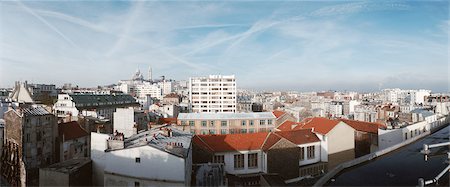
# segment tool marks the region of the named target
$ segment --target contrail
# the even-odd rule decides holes
[[[59,35],[67,42],[71,45],[76,48],[81,49],[78,45],[76,45],[73,41],[51,24],[43,18],[37,14],[36,13],[21,2],[19,1],[16,2],[29,13],[39,20],[55,32]],[[85,55],[86,58],[93,63],[94,63],[94,60],[88,56]]]

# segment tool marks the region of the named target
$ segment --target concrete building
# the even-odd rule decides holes
[[[115,113],[114,111],[113,129],[115,133],[117,131],[123,133],[125,137],[129,137],[136,134],[140,131],[149,129],[147,127],[148,120],[147,117],[144,113],[140,111],[136,111],[131,107],[127,108],[117,108]]]
[[[140,98],[144,98],[149,95],[150,96],[159,100],[162,100],[163,98],[163,91],[160,85],[156,84],[153,84],[149,82],[145,82],[140,84],[135,85],[135,92],[137,97]]]
[[[190,132],[194,134],[226,134],[245,133],[268,132],[272,131],[275,127],[275,123],[276,117],[272,112],[259,112],[255,113],[182,113],[178,114],[177,127],[185,131]]]
[[[156,127],[124,139],[123,133],[116,133],[113,135],[108,135],[95,133],[91,133],[92,144],[91,144],[93,167],[94,185],[116,186],[187,186],[191,184],[192,154],[191,143],[192,135],[169,126]]]
[[[18,106],[14,106],[4,114],[5,126],[5,142],[9,148],[3,150],[2,157],[2,167],[1,171],[3,176],[9,176],[5,178],[10,185],[39,185],[39,168],[47,166],[56,162],[56,149],[58,133],[57,122],[56,117],[41,106],[35,105],[21,104]]]
[[[64,118],[68,116],[72,116],[70,120],[77,120],[79,115],[86,116],[90,116],[102,119],[113,119],[113,114],[117,108],[137,107],[140,105],[136,101],[131,95],[123,94],[102,95],[92,94],[59,94],[58,99],[53,108],[57,116],[61,118]]]
[[[80,158],[78,159],[72,159],[51,165],[47,167],[39,169],[39,186],[92,186],[92,161],[88,158]]]
[[[181,103],[181,96],[175,93],[171,93],[169,94],[164,96],[162,102],[164,104],[174,104],[176,105]]]
[[[161,81],[156,84],[161,88],[162,92],[161,91],[163,97],[164,96],[165,96],[173,92],[174,90],[174,83],[171,81],[165,80],[165,79]]]
[[[58,130],[59,138],[58,136],[59,144],[57,148],[58,154],[58,161],[62,162],[67,160],[79,158],[89,158],[90,154],[90,134],[85,130],[75,121],[70,121],[72,122],[62,123],[58,124]]]
[[[211,75],[207,77],[191,77],[189,81],[189,99],[192,104],[193,112],[210,113],[234,113],[237,111],[236,104],[237,100],[236,91],[236,80],[234,75],[225,76],[219,75]]]

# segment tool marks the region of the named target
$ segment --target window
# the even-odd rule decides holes
[[[227,130],[225,129],[221,129],[221,134],[227,134]]]
[[[411,129],[410,134],[411,139],[413,136],[413,131]]]
[[[224,163],[224,155],[214,155],[213,158],[213,163]]]
[[[247,133],[247,129],[241,129],[240,132],[243,133]]]
[[[300,147],[300,160],[305,160],[305,153],[304,155],[305,151],[305,148],[304,147]]]
[[[204,130],[203,131],[202,129],[201,134],[204,135],[208,134],[208,131]]]
[[[244,167],[244,155],[242,154],[237,154],[235,155],[234,156],[234,169],[243,169]]]
[[[30,134],[28,132],[26,135],[26,142],[30,142]]]
[[[272,125],[273,121],[271,120],[266,121],[268,122],[268,125]]]
[[[185,121],[181,121],[181,125],[184,126],[186,125],[186,122]]]
[[[215,130],[209,130],[209,134],[216,134]]]
[[[249,129],[249,133],[254,133],[255,131],[255,129],[251,128],[253,129]]]
[[[242,126],[246,126],[246,121],[244,120],[242,120]]]
[[[307,149],[307,155],[308,159],[314,159],[315,157],[315,147],[313,146],[308,146]]]
[[[409,139],[408,138],[408,133],[406,131],[405,136],[405,140]]]
[[[134,185],[135,187],[139,187],[140,185],[140,183],[136,181],[135,180]]]
[[[213,122],[215,121],[210,121],[210,127],[213,127],[215,123]]]
[[[140,157],[136,157],[135,160],[136,163],[140,163]]]
[[[265,120],[260,120],[260,125],[265,125]]]
[[[206,121],[202,121],[201,123],[203,127],[206,127],[207,126],[207,122]]]
[[[254,125],[254,121],[252,120],[250,120],[250,126],[253,126]]]
[[[189,121],[189,125],[192,126],[196,125],[195,124],[195,122],[193,121]]]
[[[256,153],[251,153],[253,154],[248,154],[248,167],[250,168],[254,168],[258,167],[258,156],[257,158],[258,154]]]
[[[222,127],[227,126],[227,121],[221,121],[221,125]]]

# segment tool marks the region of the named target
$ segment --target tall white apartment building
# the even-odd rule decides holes
[[[236,93],[236,81],[234,75],[210,75],[207,77],[191,77],[189,81],[189,99],[192,104],[192,108],[193,112],[210,113],[235,113],[237,100]]]
[[[161,87],[159,85],[150,83],[148,82],[144,82],[144,83],[136,85],[135,86],[135,91],[138,98],[144,98],[148,95],[150,95],[152,97],[162,100],[163,96]]]

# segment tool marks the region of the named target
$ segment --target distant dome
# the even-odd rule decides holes
[[[132,80],[143,80],[143,76],[140,71],[139,68],[135,73],[132,78]]]

